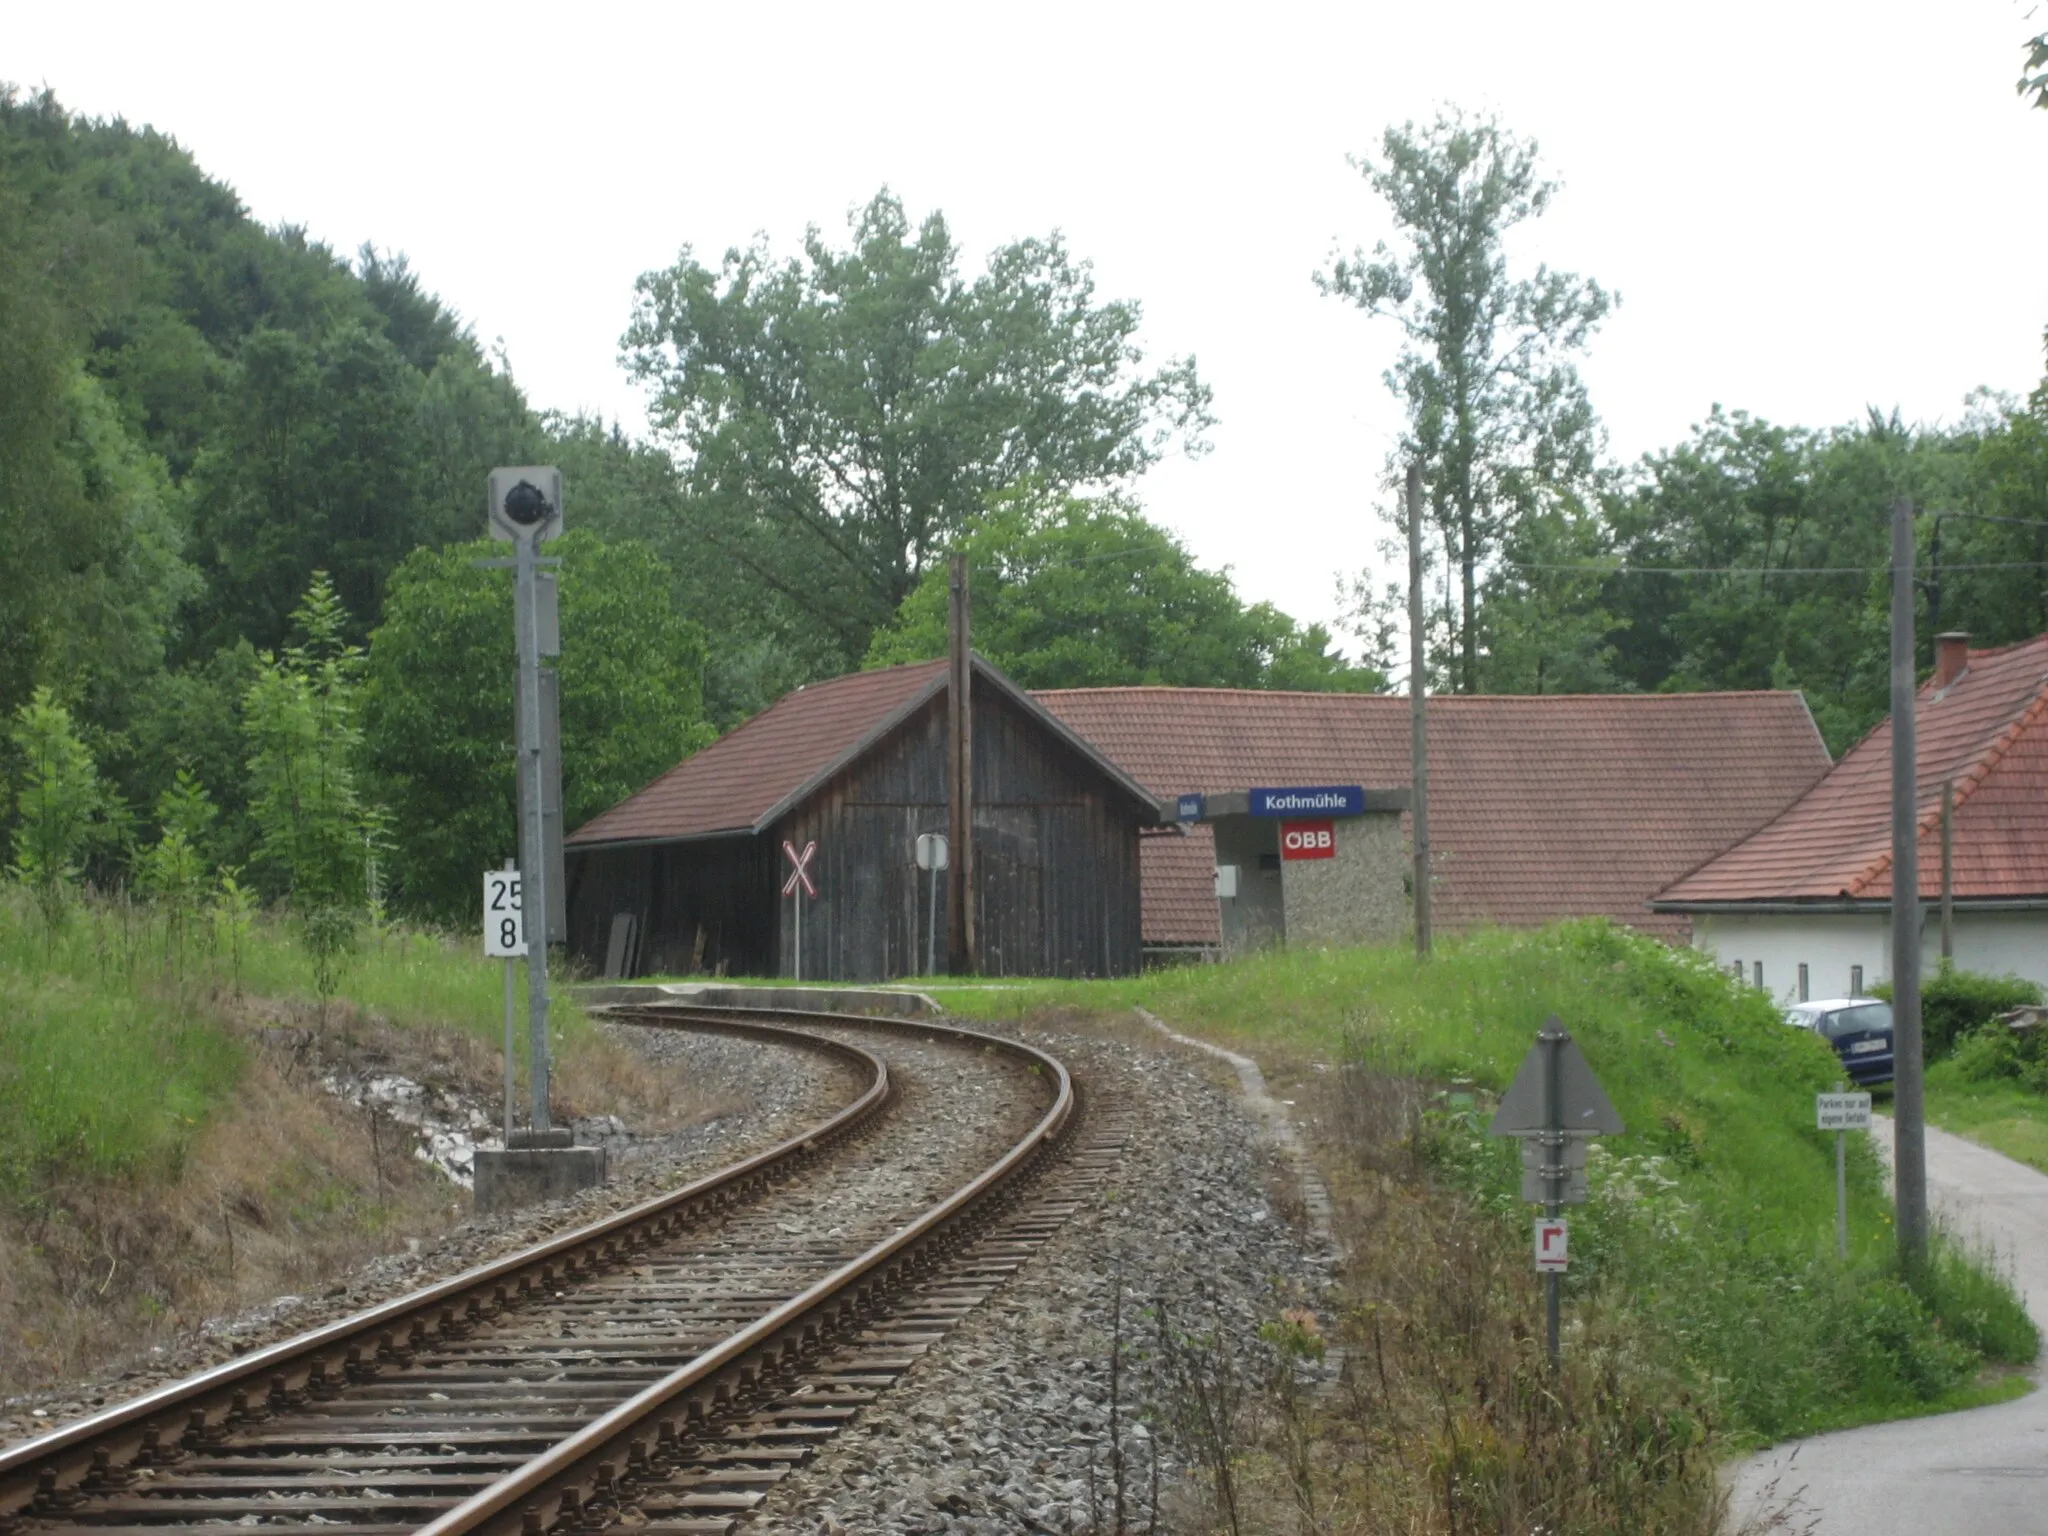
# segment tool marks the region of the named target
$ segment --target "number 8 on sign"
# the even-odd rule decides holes
[[[520,874],[510,870],[494,870],[485,872],[483,889],[485,953],[490,958],[517,958],[528,953],[524,931]]]

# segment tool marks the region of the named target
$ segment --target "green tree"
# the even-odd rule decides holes
[[[1585,485],[1594,469],[1602,438],[1572,358],[1615,302],[1597,283],[1540,266],[1529,278],[1511,278],[1503,242],[1511,229],[1544,213],[1557,188],[1538,174],[1536,149],[1491,121],[1452,111],[1421,128],[1412,123],[1384,130],[1380,161],[1352,161],[1393,214],[1400,246],[1357,251],[1315,278],[1320,289],[1400,325],[1406,344],[1385,382],[1408,409],[1408,431],[1398,457],[1423,463],[1431,518],[1459,577],[1457,682],[1468,693],[1480,687],[1480,588],[1489,558],[1522,518]]]
[[[1187,359],[1145,373],[1135,303],[1097,301],[1089,267],[1072,259],[1058,236],[1021,240],[995,251],[982,275],[966,281],[946,221],[936,213],[914,228],[895,196],[884,190],[853,216],[851,248],[834,251],[813,227],[800,257],[778,262],[763,244],[729,251],[716,272],[685,250],[674,267],[642,276],[635,316],[624,342],[633,372],[650,387],[652,419],[680,448],[687,482],[687,536],[710,548],[805,636],[801,648],[855,662],[944,548],[970,525],[991,493],[1029,478],[1053,492],[1126,482],[1152,465],[1175,439],[1195,448],[1209,422],[1209,393]]]
[[[1369,691],[1384,685],[1380,675],[1350,666],[1329,650],[1330,636],[1320,625],[1304,629],[1268,604],[1242,605],[1226,574],[1201,570],[1178,540],[1125,503],[1020,491],[999,496],[960,544],[969,557],[975,647],[1026,687],[1039,688],[1155,684]],[[877,633],[866,660],[870,667],[926,659],[946,653],[948,600],[946,566],[940,561],[907,597],[891,625]]]
[[[740,569],[720,548],[699,537],[688,494],[671,456],[659,445],[630,440],[618,426],[590,417],[550,417],[550,460],[562,468],[576,528],[589,530],[610,541],[632,540],[650,546],[670,569],[675,603],[718,643],[708,653],[703,684],[705,716],[720,729],[731,729],[802,683],[843,670],[845,659],[830,638]]]
[[[70,711],[54,701],[48,689],[40,688],[15,712],[11,740],[20,765],[21,784],[17,796],[12,875],[31,889],[48,930],[54,932],[62,921],[97,816],[103,808],[103,792],[92,757],[75,731]]]
[[[137,883],[143,893],[155,901],[165,918],[167,947],[181,970],[190,924],[207,899],[213,872],[205,851],[219,814],[205,788],[183,767],[157,804],[160,833],[157,842],[136,857]]]
[[[1610,692],[1624,689],[1615,665],[1626,622],[1609,610],[1606,600],[1610,573],[1620,564],[1610,549],[1610,533],[1597,512],[1563,504],[1539,509],[1524,517],[1506,537],[1499,566],[1488,577],[1480,607],[1483,688],[1488,692],[1521,694]]]
[[[475,568],[475,557],[502,552],[503,545],[479,544],[413,552],[393,577],[382,622],[372,640],[364,715],[367,757],[393,819],[393,900],[401,909],[455,923],[474,916],[479,900],[477,875],[517,848],[515,757],[513,751],[513,602],[507,573]],[[571,828],[641,787],[714,736],[703,720],[701,686],[705,657],[702,632],[676,605],[672,575],[646,546],[576,529],[548,546],[559,558],[563,653],[560,660],[565,824]]]
[[[1618,621],[1614,668],[1623,686],[1659,690],[1801,688],[1831,749],[1838,753],[1884,716],[1888,707],[1889,507],[1896,496],[1909,495],[1924,507],[1958,507],[1972,500],[1978,447],[1971,434],[1915,430],[1874,411],[1863,424],[1829,431],[1787,428],[1717,409],[1683,444],[1645,458],[1628,493],[1611,498],[1606,511],[1612,550],[1629,573],[1612,577],[1600,602]],[[1931,609],[1966,607],[1974,588],[1952,586],[1959,540],[1983,545],[1991,525],[1920,519],[1922,589]],[[1923,615],[1924,655],[1931,655],[1932,626]],[[1945,532],[1947,551],[1933,548]]]
[[[244,727],[249,745],[249,802],[259,835],[255,856],[300,921],[322,998],[332,995],[367,906],[366,867],[381,830],[381,816],[359,791],[356,774],[362,735],[356,718],[364,653],[344,639],[349,617],[325,572],[318,571],[291,619],[303,639],[268,657],[244,704]]]

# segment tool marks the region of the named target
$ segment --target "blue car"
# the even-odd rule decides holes
[[[1893,1022],[1890,1004],[1866,998],[1813,1001],[1796,1004],[1786,1010],[1787,1023],[1814,1031],[1833,1045],[1848,1077],[1861,1087],[1893,1080]]]

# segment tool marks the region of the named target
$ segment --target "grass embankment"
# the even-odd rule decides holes
[[[502,976],[497,965],[442,937],[396,929],[367,933],[344,970],[340,997],[319,1008],[311,959],[289,924],[256,914],[225,934],[211,923],[194,922],[181,940],[145,905],[109,902],[77,903],[53,935],[19,892],[0,893],[0,1107],[0,1188],[21,1191],[49,1171],[102,1176],[173,1170],[194,1134],[234,1092],[249,1068],[249,999],[340,1028],[366,1013],[399,1025],[454,1029],[491,1042],[503,1038]],[[573,1051],[585,1029],[581,1011],[558,1004],[555,1029]]]
[[[1953,1059],[1933,1063],[1926,1069],[1925,1102],[1928,1121],[1941,1129],[1968,1138],[2017,1161],[2048,1173],[2048,1097],[2019,1081],[2004,1078],[1984,1079],[1970,1077]]]
[[[1564,1474],[1545,1484],[1543,1467],[1573,1467],[1614,1496],[1598,1509],[1575,1507],[1566,1528],[1686,1530],[1713,1490],[1700,1465],[1759,1442],[2009,1395],[2022,1384],[1996,1366],[2033,1359],[2036,1333],[2010,1289],[1947,1247],[1917,1292],[1897,1277],[1890,1212],[1872,1149],[1852,1142],[1849,1259],[1834,1255],[1833,1140],[1814,1129],[1813,1092],[1833,1086],[1838,1064],[1823,1041],[1785,1026],[1771,1002],[1694,955],[1594,922],[1528,934],[1489,933],[1444,945],[1427,965],[1403,950],[1292,952],[1105,983],[935,988],[954,1011],[991,1017],[1144,1006],[1176,1026],[1259,1055],[1281,1088],[1313,1110],[1335,1184],[1348,1190],[1360,1246],[1339,1319],[1354,1374],[1400,1335],[1431,1341],[1411,1360],[1414,1422],[1443,1504],[1427,1528],[1547,1511],[1546,1526],[1567,1513]],[[1595,1150],[1592,1203],[1572,1212],[1572,1269],[1565,1286],[1572,1368],[1563,1387],[1545,1383],[1535,1365],[1539,1319],[1515,1146],[1484,1134],[1491,1106],[1553,1011],[1566,1021],[1630,1128]],[[1394,1413],[1402,1392],[1381,1365],[1378,1406],[1322,1428],[1357,1461],[1375,1413]],[[1421,1082],[1412,1122],[1388,1114],[1386,1083]],[[1405,1147],[1417,1192],[1387,1193]],[[1387,1235],[1438,1251],[1388,1260]],[[1467,1481],[1467,1496],[1445,1490],[1446,1465]],[[1469,1216],[1429,1206],[1446,1191]],[[1347,1475],[1333,1464],[1328,1487],[1341,1491]],[[1469,1109],[1456,1083],[1481,1090]]]
[[[1943,964],[1923,987],[1923,1040],[1928,1064],[1925,1081],[1926,1114],[1931,1123],[2041,1170],[2048,1171],[2048,1031],[2040,1027],[2015,1032],[1999,1020],[2010,1011],[2042,1002],[2042,988],[2026,980],[1965,972]]]
[[[238,1306],[282,1293],[324,1288],[352,1263],[444,1229],[467,1212],[466,1196],[412,1158],[410,1132],[323,1091],[319,1079],[332,1070],[400,1073],[439,1091],[493,1103],[502,1081],[502,963],[484,960],[474,942],[396,929],[367,932],[341,974],[341,996],[320,1002],[311,959],[289,923],[258,914],[194,917],[180,934],[161,911],[122,901],[77,901],[53,934],[19,891],[0,888],[0,1253],[0,1396],[67,1379]],[[639,1073],[574,1007],[557,1003],[557,1111],[621,1110],[644,1124],[692,1114],[689,1086]],[[526,1037],[521,984],[518,1039]],[[633,1103],[634,1093],[675,1103]]]

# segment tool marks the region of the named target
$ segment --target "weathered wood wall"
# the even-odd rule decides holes
[[[705,934],[698,970],[724,964],[729,975],[795,975],[797,958],[793,900],[779,894],[788,870],[781,843],[820,844],[810,869],[820,895],[804,904],[801,975],[806,979],[879,980],[926,972],[931,877],[914,866],[917,834],[946,831],[945,702],[939,696],[759,837],[571,854],[571,942],[577,954],[601,968],[613,911],[637,911],[642,925],[640,974],[688,972],[700,927]],[[975,702],[976,910],[984,975],[1100,976],[1133,973],[1141,964],[1138,809],[1096,767],[978,677]],[[938,903],[937,954],[943,967],[947,946],[944,889]]]
[[[1126,974],[1140,965],[1137,810],[1086,760],[977,678],[975,706],[976,908],[983,974],[1077,976]],[[841,979],[880,979],[926,971],[931,877],[914,866],[917,834],[946,831],[944,701],[941,697],[788,816],[774,834],[800,847],[814,837],[820,846],[813,868],[821,892],[804,916],[803,975]],[[791,975],[796,954],[790,900],[779,908],[779,971]],[[937,949],[942,966],[947,945],[943,887],[938,905]]]
[[[776,876],[771,863],[780,853],[766,840],[742,836],[697,842],[568,852],[570,950],[597,972],[603,969],[613,915],[632,911],[641,927],[636,975],[707,973],[763,975],[774,973]]]

